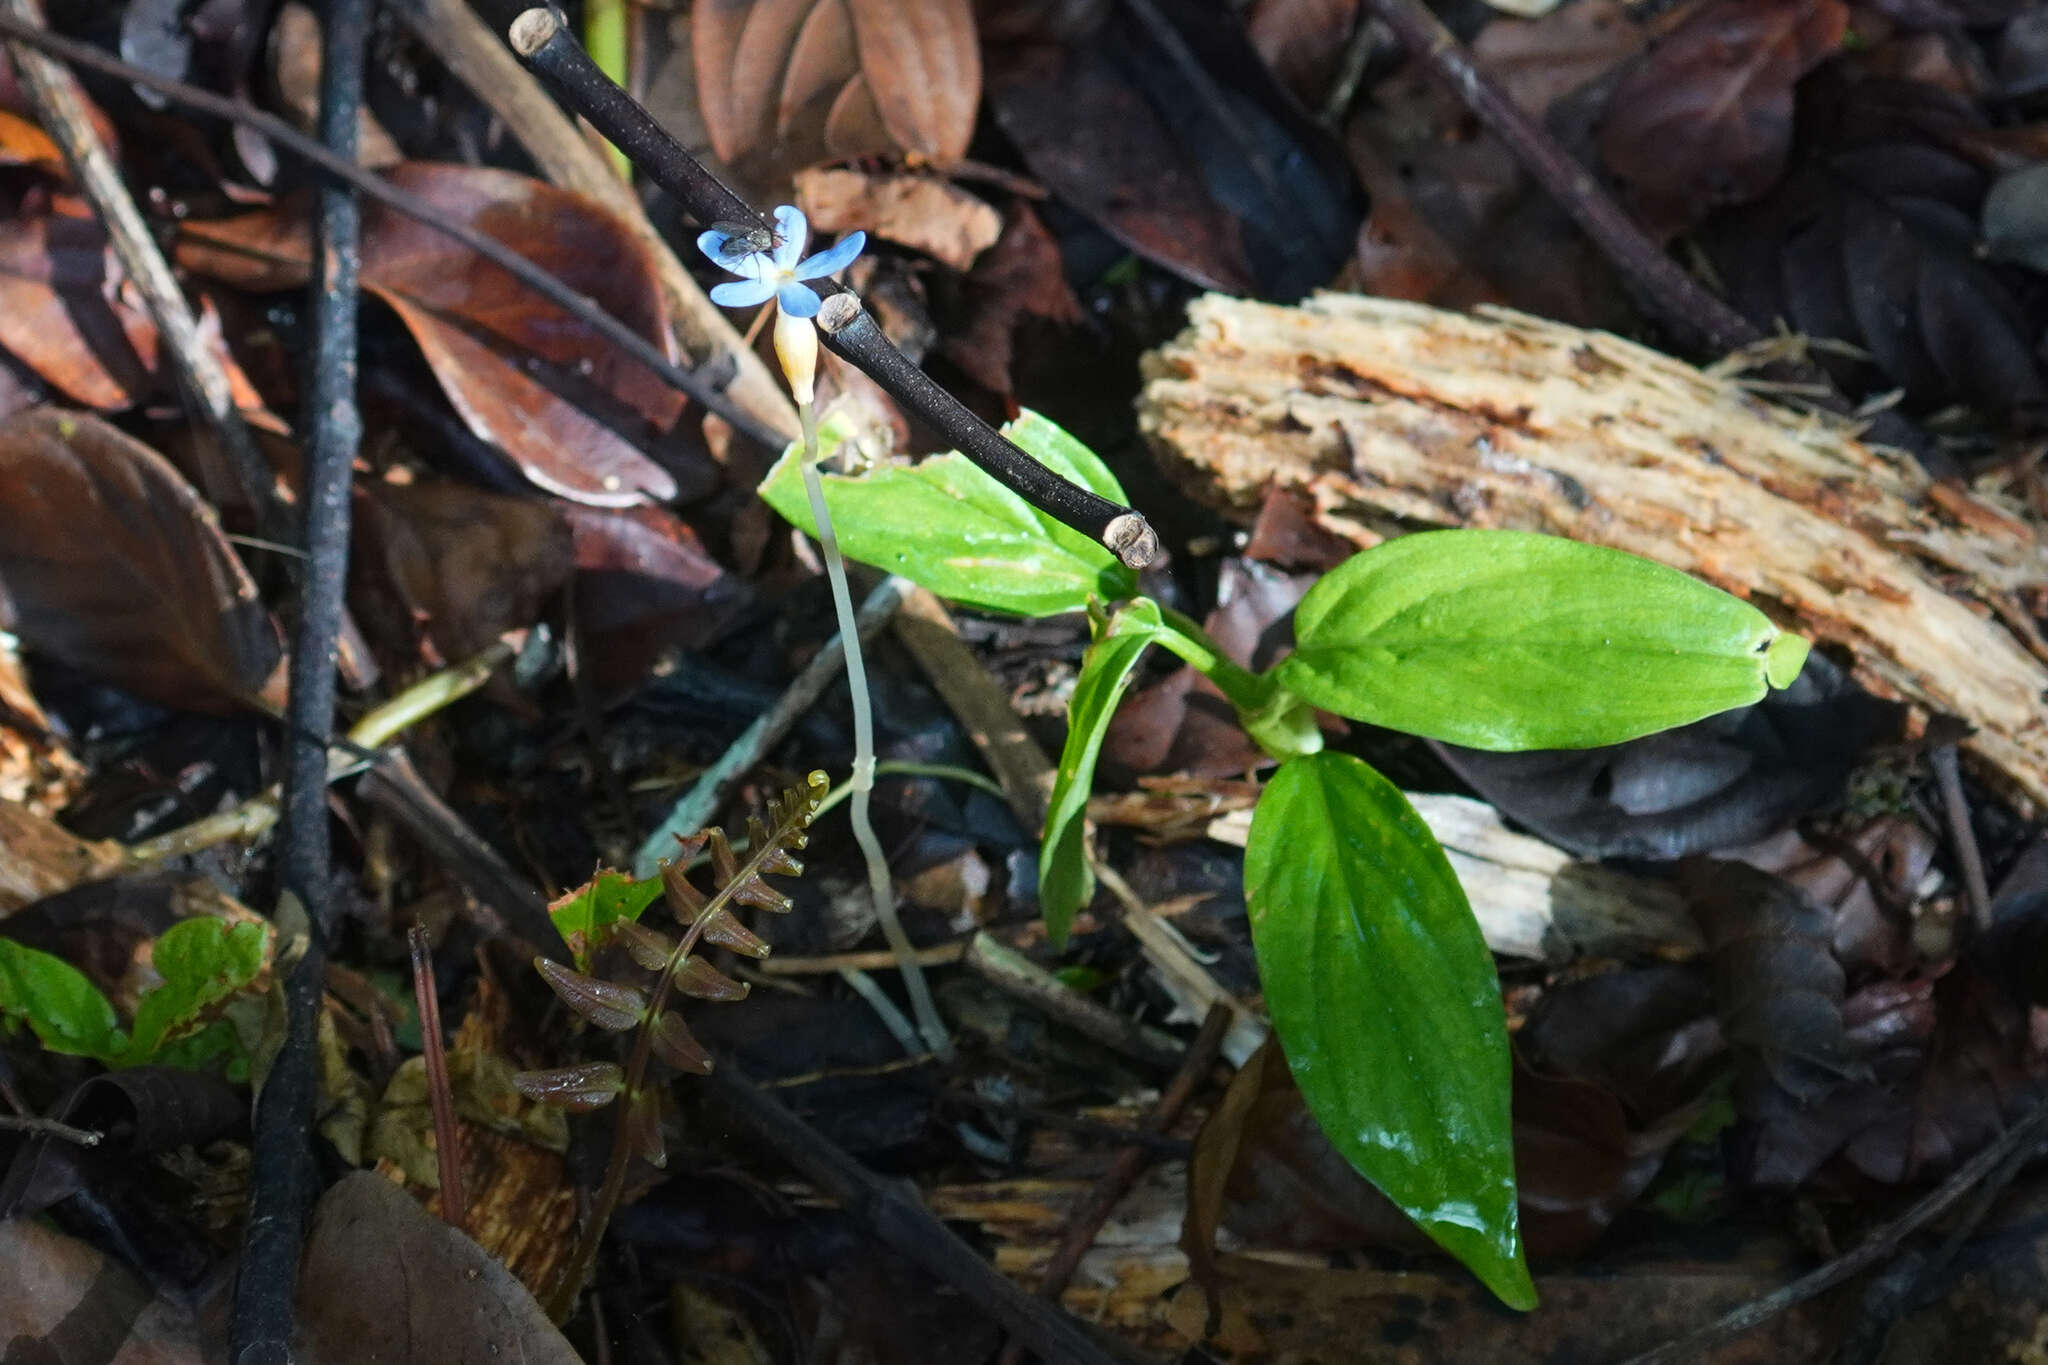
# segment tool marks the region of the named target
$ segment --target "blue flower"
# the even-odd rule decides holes
[[[715,286],[709,295],[713,302],[730,307],[753,307],[775,297],[782,311],[794,317],[811,318],[820,310],[817,294],[799,282],[831,276],[851,264],[865,245],[865,232],[857,230],[842,238],[829,250],[799,261],[808,236],[806,215],[794,206],[784,205],[774,211],[776,231],[772,241],[759,231],[713,229],[698,237],[699,249],[722,268],[742,278]]]

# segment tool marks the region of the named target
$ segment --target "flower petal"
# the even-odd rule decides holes
[[[779,306],[783,312],[797,318],[810,318],[815,316],[820,308],[820,299],[811,289],[793,280],[785,280],[776,292]]]
[[[802,280],[815,279],[835,274],[852,263],[865,246],[865,231],[856,230],[839,240],[834,246],[803,261],[795,267],[795,278]]]
[[[776,294],[776,285],[770,282],[757,279],[749,279],[728,282],[715,286],[708,295],[713,302],[726,307],[751,307],[765,302]]]
[[[780,271],[787,272],[793,268],[802,255],[808,236],[807,219],[800,209],[792,205],[782,205],[773,210],[778,240],[774,250],[774,263]]]

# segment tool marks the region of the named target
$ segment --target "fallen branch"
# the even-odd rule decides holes
[[[1271,486],[1302,490],[1328,525],[1367,545],[1389,532],[1439,526],[1503,527],[1564,535],[1654,558],[1755,602],[1784,626],[1850,657],[1856,679],[1872,693],[1964,719],[1975,731],[1962,745],[2009,795],[2048,802],[2048,653],[2021,595],[2048,582],[2048,559],[2029,524],[1958,487],[1933,482],[1911,461],[1860,442],[1842,422],[1771,407],[1727,381],[1622,339],[1496,309],[1468,316],[1414,304],[1323,294],[1294,309],[1208,296],[1191,305],[1187,330],[1147,359],[1139,422],[1159,458],[1193,495],[1248,521]]]
[[[347,187],[322,190],[317,210],[315,266],[309,286],[314,342],[307,366],[303,547],[306,557],[289,669],[286,766],[282,800],[280,911],[295,901],[303,915],[280,914],[279,923],[304,936],[304,951],[284,981],[286,1036],[255,1103],[246,1221],[229,1326],[229,1357],[240,1363],[290,1359],[294,1334],[293,1302],[306,1218],[317,1183],[309,1139],[316,1092],[316,1030],[324,989],[327,946],[335,918],[328,806],[328,755],[337,693],[336,660],[345,614],[353,467],[362,434],[357,400],[360,206]],[[323,18],[319,129],[325,148],[353,165],[356,153],[371,0],[330,0]]]
[[[827,298],[815,320],[827,349],[868,375],[893,398],[991,476],[1049,516],[1101,542],[1131,568],[1143,567],[1157,555],[1157,536],[1141,514],[1067,481],[1008,441],[938,385],[898,350],[851,292],[829,280],[812,283]],[[547,79],[569,106],[630,159],[643,174],[676,197],[700,224],[741,223],[773,236],[769,221],[711,174],[640,105],[601,71],[568,30],[559,11],[537,7],[524,12],[511,26],[511,43],[521,59]]]

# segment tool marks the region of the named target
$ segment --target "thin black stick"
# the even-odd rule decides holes
[[[1664,1346],[1629,1358],[1623,1365],[1672,1365],[1704,1359],[1712,1352],[1782,1312],[1815,1297],[1893,1255],[1907,1238],[1961,1200],[1971,1189],[1999,1170],[2006,1162],[2037,1153],[2048,1133],[2048,1104],[2044,1102],[1960,1167],[1941,1185],[1921,1198],[1892,1222],[1875,1231],[1853,1250],[1774,1292],[1732,1310],[1702,1328]]]
[[[999,482],[1054,519],[1104,543],[1126,566],[1143,567],[1157,554],[1157,537],[1141,514],[1061,478],[1000,435],[929,378],[896,349],[853,294],[837,284],[813,285],[828,299],[817,320],[827,348],[874,379],[892,397]],[[704,225],[729,221],[769,230],[769,221],[710,173],[643,108],[599,69],[555,10],[539,8],[526,11],[510,27],[514,52],[552,85],[565,102]]]
[[[292,1359],[293,1303],[305,1218],[316,1181],[308,1135],[314,1109],[316,1036],[332,916],[332,871],[327,808],[327,758],[335,708],[337,648],[343,620],[349,541],[350,484],[362,428],[356,403],[359,230],[358,202],[347,188],[326,187],[320,192],[312,283],[315,335],[306,386],[305,568],[289,672],[286,769],[282,805],[282,902],[296,901],[304,913],[307,950],[286,980],[287,1036],[255,1107],[248,1215],[230,1325],[230,1359],[237,1365]],[[324,14],[319,129],[324,147],[351,166],[355,158],[371,0],[330,0]]]
[[[499,241],[451,219],[428,202],[344,160],[274,116],[246,104],[121,61],[92,46],[66,39],[0,12],[0,36],[45,51],[72,65],[149,88],[194,111],[253,129],[332,178],[471,249],[598,332],[648,370],[769,450],[781,450],[787,439],[733,404],[706,375],[676,365],[648,340],[547,271]]]
[[[1663,326],[1707,352],[1726,353],[1761,340],[1763,333],[1729,305],[1702,287],[1651,240],[1584,167],[1473,63],[1470,53],[1421,0],[1367,0],[1367,8],[1392,30],[1404,48],[1453,87],[1478,121],[1499,139],[1641,294],[1641,301]]]
[[[425,928],[416,924],[408,932],[409,955],[436,1141],[442,1218],[460,1232],[466,1226],[466,1201],[461,1179],[459,1136],[444,1049],[441,1020],[430,946]]]
[[[1118,1359],[1059,1307],[1036,1298],[994,1268],[921,1203],[911,1183],[874,1174],[745,1077],[723,1057],[705,1083],[734,1117],[819,1189],[834,1198],[875,1238],[964,1295],[1046,1361],[1070,1365],[1119,1365]]]

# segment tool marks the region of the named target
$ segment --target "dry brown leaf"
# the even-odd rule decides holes
[[[0,1221],[0,1279],[9,1289],[0,1299],[0,1342],[6,1342],[8,1358],[69,1365],[201,1365],[208,1357],[190,1312],[153,1293],[135,1274],[85,1243],[26,1217]]]
[[[1767,191],[1782,171],[1791,144],[1794,87],[1800,77],[1835,50],[1847,31],[1849,9],[1841,0],[1714,0],[1690,17],[1615,89],[1600,135],[1600,152],[1607,167],[1631,186],[1648,218],[1667,229],[1689,226],[1717,205],[1745,202]]]
[[[0,627],[13,631],[29,651],[45,653],[162,705],[214,712],[236,710],[259,692],[279,658],[278,634],[247,573],[222,535],[212,510],[160,454],[94,417],[40,407],[0,426]]]
[[[68,175],[61,151],[40,127],[19,115],[0,109],[0,165],[30,166],[60,177]]]
[[[355,1171],[330,1188],[316,1207],[298,1284],[297,1307],[303,1357],[311,1365],[344,1365],[373,1360],[461,1365],[498,1365],[511,1360],[533,1365],[581,1365],[580,1358],[510,1271],[467,1237],[433,1218],[405,1191],[379,1175]]]
[[[970,0],[703,0],[692,8],[692,44],[704,120],[720,160],[788,171],[826,160],[885,155],[946,164],[964,157],[980,98],[980,52]]]
[[[1082,322],[1085,315],[1068,282],[1057,243],[1030,206],[1018,201],[1007,211],[1002,235],[977,264],[967,280],[971,306],[966,323],[945,341],[945,353],[977,382],[994,393],[1010,393],[1015,332],[1026,315],[1070,326]]]
[[[432,644],[431,667],[459,661],[485,648],[503,632],[533,624],[567,580],[572,567],[572,541],[557,502],[492,493],[453,481],[405,485],[381,483],[364,489],[359,532],[406,611]]]
[[[747,586],[710,556],[690,527],[664,509],[645,507],[620,510],[567,508],[575,564],[574,615],[588,678],[601,697],[615,697],[634,687],[665,652],[676,647],[703,648],[724,634],[751,600]]]
[[[124,277],[113,259],[102,227],[91,218],[18,214],[0,222],[0,344],[54,388],[75,402],[106,411],[132,406],[148,389],[156,352],[156,331],[146,314],[122,299],[119,286]]]
[[[659,433],[675,424],[683,397],[601,337],[468,248],[411,220],[372,204],[365,209],[362,282],[395,310],[421,347],[452,405],[476,435],[503,450],[536,486],[591,505],[622,506],[675,496],[676,480],[617,431],[581,406],[586,396]],[[388,178],[459,221],[514,248],[675,357],[665,306],[648,249],[597,203],[529,178],[496,169],[414,162],[396,167]],[[182,264],[243,288],[262,291],[302,286],[310,259],[310,227],[303,203],[234,219],[186,225],[177,251]],[[555,370],[545,383],[536,360]]]
[[[0,919],[48,895],[56,894],[82,882],[111,875],[122,863],[123,853],[112,841],[81,840],[55,823],[11,801],[0,801]]]
[[[796,178],[797,199],[815,233],[839,234],[860,228],[875,236],[921,251],[958,271],[969,271],[978,256],[996,242],[1002,230],[1001,218],[992,206],[948,181],[930,176],[902,174],[871,174],[857,170],[817,169],[800,172]]]
[[[1308,109],[1320,108],[1329,96],[1331,85],[1341,66],[1346,43],[1356,20],[1357,0],[1256,0],[1245,17],[1247,37],[1276,78]]]

